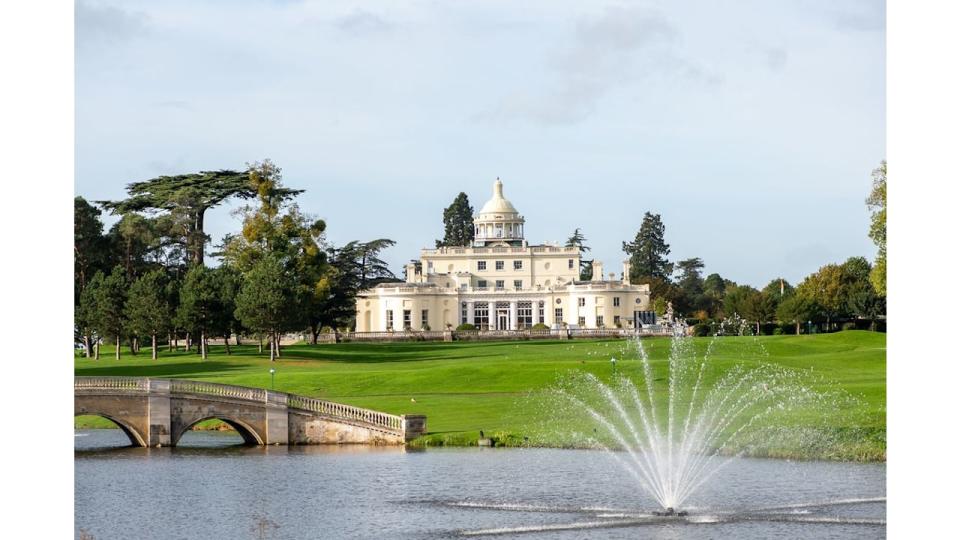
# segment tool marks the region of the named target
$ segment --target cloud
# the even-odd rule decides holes
[[[350,33],[360,35],[370,34],[383,32],[392,29],[392,25],[381,17],[373,13],[360,9],[356,9],[351,13],[340,18],[335,21],[334,25],[341,30]]]
[[[648,77],[661,76],[698,80],[713,84],[721,79],[678,55],[675,50],[680,34],[678,28],[659,12],[636,8],[612,7],[596,18],[582,18],[577,22],[572,41],[568,47],[557,52],[548,59],[547,66],[553,74],[553,82],[548,89],[537,92],[523,92],[504,96],[493,109],[476,115],[477,120],[500,120],[523,119],[543,124],[575,124],[583,121],[593,114],[602,98],[611,91]]]
[[[75,4],[75,37],[77,46],[81,46],[97,44],[113,44],[129,40],[149,30],[149,19],[144,13],[127,11],[113,6],[92,5],[86,2],[80,1]]]

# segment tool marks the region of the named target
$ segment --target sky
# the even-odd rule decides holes
[[[759,288],[777,276],[794,283],[823,265],[859,255],[872,260],[876,250],[868,238],[870,173],[885,157],[885,7],[883,1],[700,1],[646,2],[490,1],[464,2],[201,0],[154,2],[84,0],[76,3],[76,193],[90,200],[123,198],[126,184],[159,176],[217,169],[237,169],[268,157],[282,168],[285,186],[307,190],[297,199],[302,211],[327,220],[327,239],[334,244],[385,237],[398,242],[383,255],[399,276],[403,265],[443,235],[442,210],[463,190],[477,211],[491,195],[493,180],[502,178],[505,195],[525,217],[529,243],[564,242],[578,226],[607,272],[620,272],[623,240],[633,240],[646,211],[662,215],[671,261],[700,256],[709,272]],[[240,227],[235,202],[208,212],[205,225],[214,242]]]

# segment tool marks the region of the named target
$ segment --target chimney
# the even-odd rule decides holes
[[[416,265],[413,261],[404,266],[405,270],[406,280],[407,283],[414,283],[417,281],[416,272]]]
[[[623,261],[623,274],[622,281],[624,285],[630,285],[630,276],[631,264],[628,259]]]
[[[594,260],[592,263],[592,274],[591,281],[603,281],[603,269],[602,262],[598,260]]]
[[[609,281],[613,282],[614,280],[615,282],[615,273],[611,272],[607,275],[609,276]]]

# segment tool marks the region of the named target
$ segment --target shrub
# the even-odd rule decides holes
[[[531,327],[531,330],[535,330],[540,331],[545,330],[549,330],[549,328],[546,324],[542,323],[537,323]]]
[[[712,334],[712,329],[711,325],[703,323],[699,323],[693,326],[693,335],[697,337],[704,337],[708,336]]]
[[[847,322],[842,324],[841,330],[853,330],[857,329],[857,326],[855,322]]]
[[[429,325],[428,324],[424,324],[421,330],[424,331],[430,331],[431,329]]]
[[[464,323],[457,326],[456,330],[459,331],[475,331],[478,329],[472,324],[468,323]]]
[[[776,327],[775,327],[773,331],[773,335],[784,335],[784,330],[782,327],[778,326]]]

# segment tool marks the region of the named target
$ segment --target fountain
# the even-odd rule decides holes
[[[798,412],[810,417],[827,407],[840,406],[843,395],[815,389],[810,386],[810,373],[761,362],[766,350],[752,338],[723,338],[729,334],[743,335],[748,326],[740,319],[727,320],[703,351],[697,349],[682,324],[675,325],[667,362],[651,360],[640,338],[631,341],[638,362],[633,363],[633,379],[626,372],[627,362],[622,361],[605,382],[597,374],[577,372],[550,390],[554,419],[559,407],[567,424],[572,424],[573,445],[604,450],[663,508],[654,515],[666,517],[685,516],[684,502],[735,458],[781,445],[807,444],[823,432],[794,426],[787,416]],[[715,360],[716,347],[731,344],[756,346],[751,363],[731,363],[730,359]]]

